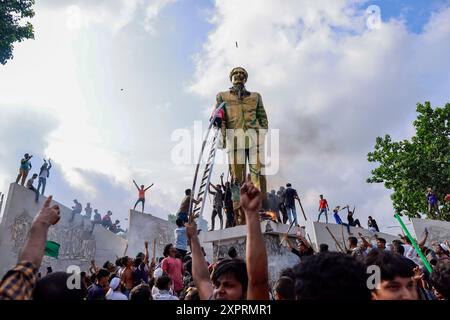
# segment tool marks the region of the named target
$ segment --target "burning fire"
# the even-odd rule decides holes
[[[268,211],[262,212],[261,215],[262,219],[265,220],[271,220],[275,222],[277,222],[277,216],[275,212],[270,210]]]

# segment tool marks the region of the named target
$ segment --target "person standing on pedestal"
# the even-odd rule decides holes
[[[235,178],[233,182],[230,186],[232,202],[233,202],[233,210],[235,222],[236,225],[244,225],[246,224],[245,220],[245,216],[240,203],[240,187],[239,181]]]
[[[249,164],[251,178],[254,185],[264,194],[263,206],[267,204],[266,198],[266,178],[261,173],[263,162],[261,158],[264,154],[264,140],[266,131],[268,128],[268,121],[260,93],[247,91],[245,87],[248,77],[247,71],[241,67],[236,67],[231,70],[229,78],[233,85],[229,90],[218,93],[216,99],[218,107],[222,102],[226,103],[224,110],[224,117],[221,124],[222,134],[222,148],[227,148],[231,176],[241,185],[245,181],[246,175],[246,164]]]
[[[288,221],[288,217],[286,209],[284,202],[284,194],[285,190],[283,186],[280,186],[279,190],[277,193],[277,197],[279,210],[281,214],[280,218],[282,219],[282,223],[284,224]]]
[[[216,186],[212,185],[214,184],[209,184],[209,193],[213,195],[214,195],[213,206],[213,210],[211,218],[212,226],[210,231],[214,231],[215,227],[215,217],[218,215],[220,222],[220,229],[223,229],[223,217],[222,213],[223,203],[223,193],[221,189],[221,185],[219,184]],[[211,190],[211,186],[213,189],[215,190]]]
[[[224,185],[223,178],[223,173],[221,176],[221,183],[222,187],[224,190],[224,203],[226,214],[226,219],[227,217],[226,224],[226,228],[234,227],[236,223],[234,215],[232,196],[230,182],[227,181]]]
[[[293,224],[299,227],[296,211],[295,204],[295,200],[299,201],[299,197],[296,190],[292,188],[291,184],[287,182],[286,187],[286,188],[284,192],[284,202],[290,224],[294,223]]]

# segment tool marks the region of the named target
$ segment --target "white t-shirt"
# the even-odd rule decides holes
[[[111,291],[110,289],[106,295],[106,299],[109,300],[128,300],[127,296],[122,293],[118,291]]]
[[[40,175],[38,176],[41,178],[45,178],[45,179],[47,178],[49,173],[48,169],[43,169]]]
[[[179,300],[179,298],[173,295],[167,290],[160,290],[159,292],[154,295],[153,294],[153,299],[156,300]]]
[[[117,271],[117,275],[120,279],[121,278],[123,273],[124,269],[123,267],[119,267]]]
[[[422,265],[422,263],[417,252],[412,245],[407,244],[403,244],[404,249],[404,256],[408,258],[414,262],[418,265]]]

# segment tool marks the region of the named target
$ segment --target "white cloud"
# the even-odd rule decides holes
[[[120,31],[131,23],[136,22],[141,24],[145,30],[149,32],[153,35],[157,35],[158,31],[153,26],[154,22],[158,17],[162,10],[176,2],[178,0],[98,0],[94,1],[88,0],[69,1],[59,0],[48,0],[40,5],[44,8],[53,10],[55,9],[61,12],[61,7],[66,8],[63,14],[66,20],[66,27],[72,30],[78,30],[82,28],[89,28],[98,25],[104,26],[114,34]]]
[[[196,75],[189,90],[200,96],[211,100],[218,91],[225,90],[230,86],[228,75],[232,67],[242,65],[249,71],[248,90],[261,92],[268,116],[270,128],[280,128],[281,144],[281,170],[277,176],[269,177],[269,184],[275,187],[289,181],[301,191],[306,191],[305,203],[311,219],[315,219],[318,194],[323,192],[332,204],[355,203],[363,221],[369,214],[392,225],[392,209],[388,203],[387,192],[377,186],[365,184],[365,179],[370,175],[370,167],[365,155],[373,147],[376,136],[391,133],[395,139],[407,138],[411,133],[411,122],[415,116],[415,103],[430,100],[435,105],[442,105],[448,98],[450,63],[450,7],[433,15],[420,35],[409,33],[403,21],[393,20],[383,23],[379,29],[367,30],[364,8],[357,10],[364,1],[283,1],[282,5],[277,1],[246,1],[244,9],[238,0],[217,1],[214,15],[211,19],[214,27],[202,49],[195,57]],[[317,194],[312,198],[311,189]]]
[[[228,72],[234,65],[243,65],[250,73],[248,89],[262,93],[271,128],[280,128],[282,161],[280,174],[269,179],[270,187],[274,188],[289,181],[305,196],[304,205],[312,220],[315,216],[318,193],[324,193],[331,204],[355,203],[362,218],[370,214],[378,218],[390,209],[387,194],[381,186],[367,185],[364,181],[370,171],[365,156],[374,144],[375,136],[391,132],[396,139],[409,136],[416,102],[430,99],[435,106],[447,100],[450,72],[449,9],[436,13],[421,35],[410,34],[401,21],[390,21],[377,30],[367,31],[364,8],[358,12],[353,4],[362,1],[282,1],[245,1],[245,7],[238,0],[217,1],[211,20],[214,27],[195,62],[196,73],[189,90],[205,101],[186,100],[185,92],[181,92],[168,67],[174,65],[161,48],[166,42],[175,48],[178,43],[169,38],[171,27],[159,30],[158,16],[175,0],[146,1],[141,0],[75,1],[49,0],[38,3],[34,21],[36,40],[19,43],[15,49],[15,59],[2,68],[0,76],[0,107],[25,104],[36,113],[56,119],[48,131],[36,133],[38,151],[52,157],[66,180],[88,201],[95,196],[105,210],[111,208],[115,213],[134,204],[135,192],[129,180],[133,178],[145,184],[155,182],[148,200],[175,213],[182,198],[184,189],[190,186],[194,166],[175,167],[170,161],[171,131],[181,126],[191,129],[192,104],[203,106],[198,118],[207,118],[216,93],[229,87]],[[81,17],[69,29],[67,8],[71,5],[79,6]],[[141,38],[164,33],[164,40],[142,44]],[[12,177],[8,168],[0,179],[4,186]],[[227,167],[216,165],[213,183]],[[51,187],[58,189],[65,180],[57,181],[55,173]],[[14,124],[6,123],[5,131],[14,132]],[[11,161],[11,155],[2,158],[2,163]],[[139,33],[136,26],[150,33]],[[75,193],[72,187],[63,192]],[[28,148],[25,143],[18,152]]]
[[[152,0],[154,1],[149,1],[149,2],[146,6],[146,11],[145,9],[146,15],[144,25],[145,30],[149,32],[154,35],[157,34],[157,30],[153,27],[153,22],[163,9],[168,6],[176,2],[178,0]]]

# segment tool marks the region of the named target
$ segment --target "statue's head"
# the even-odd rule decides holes
[[[233,85],[242,84],[242,85],[246,83],[248,78],[248,74],[246,70],[244,68],[240,67],[236,67],[232,69],[230,73],[230,81],[231,81]]]

